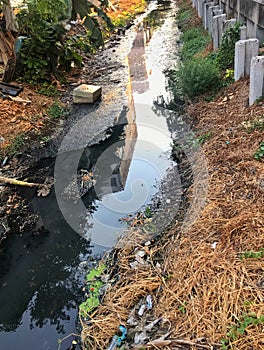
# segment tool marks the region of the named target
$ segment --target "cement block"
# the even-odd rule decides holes
[[[100,86],[90,85],[85,84],[81,84],[81,85],[74,89],[73,92],[73,102],[76,103],[92,103],[96,101],[101,95],[102,89]]]
[[[263,96],[264,90],[264,56],[257,56],[252,58],[251,62],[250,77],[250,86],[249,101],[249,105],[252,105],[259,97]]]

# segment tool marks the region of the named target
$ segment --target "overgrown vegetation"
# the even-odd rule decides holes
[[[211,39],[207,32],[205,32],[202,26],[191,26],[192,13],[191,9],[187,7],[184,3],[182,9],[180,8],[177,18],[178,22],[180,20],[182,24],[181,28],[183,33],[181,37],[183,42],[183,44],[180,56],[181,62],[178,69],[176,70],[174,79],[175,81],[174,92],[177,97],[181,97],[183,99],[193,99],[197,96],[207,93],[208,91],[213,92],[218,90],[221,85],[221,77],[220,72],[215,55],[206,54],[206,49],[210,43]]]
[[[220,73],[216,63],[209,58],[205,57],[195,57],[185,62],[176,73],[176,78],[178,85],[178,91],[181,93],[183,97],[187,97],[192,99],[197,96],[205,93],[209,91],[213,91],[218,89],[221,85]]]
[[[94,53],[94,48],[103,45],[103,39],[99,24],[96,20],[89,17],[90,7],[88,2],[83,0],[79,1],[73,1],[72,17],[78,13],[81,17],[85,17],[84,24],[86,28],[86,32],[84,35],[67,37],[65,28],[61,20],[67,17],[67,13],[68,9],[64,0],[60,0],[55,2],[42,0],[29,0],[27,3],[27,8],[21,11],[17,16],[20,30],[20,35],[24,36],[23,44],[18,56],[18,75],[22,77],[26,81],[32,84],[42,83],[46,81],[50,81],[53,77],[60,78],[59,71],[68,71],[73,63],[76,66],[80,66],[82,62],[81,51]],[[110,26],[110,22],[102,10],[98,10],[98,12]]]

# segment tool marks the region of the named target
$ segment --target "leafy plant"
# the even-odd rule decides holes
[[[103,282],[99,279],[102,274],[106,268],[105,264],[100,264],[98,267],[92,270],[86,275],[87,287],[89,296],[88,297],[84,302],[80,304],[79,308],[80,312],[81,317],[87,317],[95,308],[99,306],[100,302],[100,289],[103,285]]]
[[[222,348],[224,350],[226,350],[232,346],[232,342],[238,340],[239,336],[244,334],[247,328],[252,325],[252,326],[256,326],[264,323],[264,315],[259,317],[252,313],[253,314],[243,315],[242,320],[238,320],[238,324],[232,325],[227,333],[226,337],[221,340]]]
[[[225,85],[228,85],[233,83],[234,81],[234,70],[232,69],[226,69],[224,77]]]
[[[185,301],[184,304],[183,302],[179,308],[178,306],[178,310],[182,312],[184,314],[186,314],[186,307],[187,303]]]
[[[254,154],[254,158],[259,161],[261,161],[263,159],[264,155],[264,142],[263,140],[260,144],[259,148],[257,150]]]
[[[234,66],[235,47],[235,43],[240,39],[240,28],[241,24],[237,21],[234,26],[229,27],[224,33],[221,40],[218,52],[217,53],[217,61],[219,65],[220,69],[224,70],[230,68]]]
[[[93,281],[96,278],[100,277],[103,272],[106,268],[106,266],[104,264],[100,264],[98,267],[90,271],[86,276],[86,280],[89,282]]]
[[[99,24],[96,19],[92,18],[88,15],[90,11],[91,6],[87,0],[73,0],[72,5],[72,13],[69,15],[69,9],[64,0],[59,0],[55,2],[51,0],[29,0],[27,3],[27,9],[22,10],[17,16],[20,30],[20,34],[26,37],[23,42],[23,44],[18,56],[18,74],[26,81],[32,84],[42,83],[51,79],[52,75],[59,77],[59,70],[69,70],[73,61],[79,67],[82,61],[82,57],[79,50],[84,48],[86,52],[93,52],[94,48],[103,45],[103,39]],[[61,21],[64,18],[69,18],[71,14],[75,20],[77,12],[84,20],[84,24],[87,29],[87,34],[82,38],[75,37],[68,39],[65,38],[66,31]],[[102,9],[97,9],[97,13],[111,26],[111,22]]]
[[[212,132],[210,131],[206,133],[197,137],[197,142],[198,140],[199,144],[203,144],[212,136]]]

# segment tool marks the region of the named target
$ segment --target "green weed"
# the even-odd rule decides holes
[[[240,256],[241,259],[253,258],[258,259],[264,257],[264,248],[262,249],[261,250],[256,252],[250,251],[245,252],[242,254]]]
[[[263,140],[260,144],[259,148],[258,148],[254,154],[254,158],[259,161],[261,161],[263,159],[264,155],[264,142]]]
[[[50,118],[55,119],[57,119],[65,115],[65,109],[57,102],[59,101],[55,101],[50,107],[47,112]]]
[[[99,306],[100,302],[100,289],[103,285],[104,284],[100,279],[100,277],[106,268],[105,264],[100,264],[98,267],[90,271],[86,276],[87,286],[87,290],[89,295],[87,299],[82,303],[79,305],[80,315],[83,317],[87,317],[95,308]]]
[[[51,85],[53,84],[43,83],[40,89],[35,90],[40,94],[50,97],[55,97],[59,95],[59,93],[55,86]]]
[[[232,347],[232,342],[236,341],[239,337],[240,336],[244,334],[246,330],[249,326],[256,326],[264,323],[264,315],[259,317],[252,313],[253,314],[243,315],[242,320],[238,320],[238,323],[234,325],[230,326],[230,330],[227,333],[226,337],[221,340],[222,348],[224,350],[226,350]]]
[[[199,143],[199,144],[203,144],[212,136],[212,132],[210,131],[197,137],[197,139]]]
[[[147,218],[149,218],[153,217],[154,214],[150,207],[146,207],[145,212],[146,213],[144,213]]]
[[[8,147],[8,152],[7,150],[8,155],[12,157],[12,156],[16,156],[19,151],[21,147],[25,145],[26,139],[25,134],[22,133],[22,134],[16,136]]]

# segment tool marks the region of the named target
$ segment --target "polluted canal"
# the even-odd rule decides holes
[[[173,116],[164,109],[164,105],[171,102],[171,94],[165,72],[177,66],[177,43],[179,36],[175,18],[176,9],[172,2],[167,9],[152,2],[149,13],[140,21],[129,29],[116,48],[109,50],[124,59],[126,88],[121,101],[116,101],[116,92],[111,98],[111,91],[107,87],[107,82],[98,81],[107,92],[107,99],[103,99],[85,116],[85,106],[74,106],[74,113],[83,114],[64,136],[56,159],[47,159],[43,163],[47,168],[54,169],[55,185],[50,195],[45,198],[31,198],[31,207],[41,218],[38,223],[39,228],[35,233],[29,232],[19,236],[13,235],[4,241],[0,257],[1,272],[0,277],[0,348],[7,350],[53,350],[58,348],[58,339],[62,339],[72,333],[79,334],[78,321],[78,306],[84,299],[82,288],[85,275],[95,264],[97,259],[110,249],[127,226],[127,222],[135,213],[159,210],[161,220],[160,229],[164,228],[173,217],[181,192],[180,178],[177,171],[177,165],[172,159]],[[92,130],[100,121],[101,116],[113,108],[122,103],[121,111],[112,126],[108,127],[100,142],[89,141],[87,128]],[[69,349],[74,334],[62,342],[60,349]],[[122,74],[118,70],[112,74],[115,78]]]

